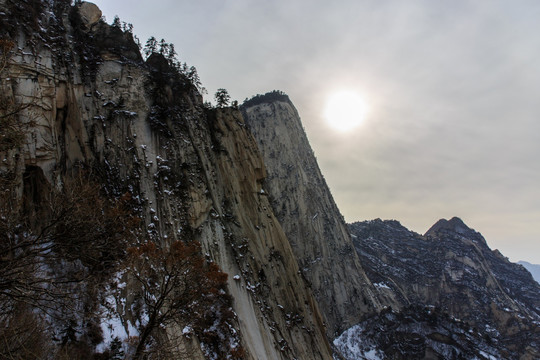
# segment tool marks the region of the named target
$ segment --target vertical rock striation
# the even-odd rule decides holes
[[[272,207],[288,238],[299,263],[302,274],[309,282],[328,325],[328,333],[331,338],[348,327],[355,324],[366,315],[374,312],[379,307],[374,288],[366,276],[356,254],[346,225],[334,201],[320,170],[301,123],[298,113],[287,96],[278,92],[274,92],[248,100],[241,106],[248,125],[255,137],[263,155],[268,174],[263,186],[270,198]]]

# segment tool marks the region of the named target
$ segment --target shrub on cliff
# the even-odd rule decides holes
[[[201,254],[200,244],[196,242],[187,243],[176,241],[169,246],[160,246],[152,242],[129,248],[128,275],[134,278],[138,284],[139,292],[136,296],[142,300],[142,317],[146,321],[140,325],[134,359],[140,359],[146,354],[163,350],[161,346],[167,346],[159,340],[164,327],[172,324],[185,329],[183,336],[193,333],[207,351],[207,355],[216,354],[221,359],[236,359],[242,357],[243,351],[239,345],[236,333],[231,330],[234,319],[234,314],[231,309],[231,299],[226,293],[227,274],[221,272],[215,263],[206,261]],[[174,342],[174,338],[168,340]]]

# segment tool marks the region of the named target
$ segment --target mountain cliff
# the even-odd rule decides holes
[[[329,336],[333,337],[356,323],[366,315],[376,312],[378,305],[377,292],[368,279],[356,254],[346,225],[336,205],[320,170],[303,128],[297,111],[287,96],[278,92],[274,92],[255,97],[245,102],[241,108],[247,123],[261,150],[268,173],[264,183],[273,209],[285,232],[299,263],[302,274],[308,281],[320,305],[329,328]]]
[[[328,334],[335,344],[335,357],[349,359],[425,359],[438,358],[459,359],[480,358],[534,359],[538,357],[540,308],[538,301],[540,287],[522,267],[511,263],[498,252],[490,249],[482,236],[457,218],[437,221],[424,236],[409,231],[396,221],[381,221],[359,222],[346,226],[319,169],[296,110],[288,97],[278,90],[245,101],[241,108],[243,115],[261,150],[268,173],[263,185],[276,215],[282,225],[300,265],[303,274],[310,283],[329,328]]]
[[[21,270],[39,281],[39,286],[17,292],[11,281],[2,284],[1,300],[12,311],[2,312],[3,338],[11,337],[10,345],[2,345],[2,356],[10,357],[18,351],[43,351],[43,357],[87,358],[128,355],[139,359],[145,356],[268,359],[331,359],[331,352],[318,306],[299,270],[293,251],[263,189],[265,164],[240,112],[232,108],[205,108],[195,82],[174,58],[153,49],[144,61],[129,29],[119,23],[108,25],[101,20],[101,11],[92,3],[63,1],[7,0],[0,2],[2,49],[2,118],[12,131],[2,138],[2,192],[11,196],[3,199],[2,226],[9,231],[2,242],[2,278],[21,280],[8,266],[28,259],[28,266]],[[26,307],[24,299],[44,298],[27,313],[28,321],[40,326],[33,339],[20,339],[10,332],[19,310]],[[63,292],[52,285],[61,274],[72,287]],[[38,260],[47,263],[53,256],[49,270],[32,267]],[[114,236],[102,228],[105,220],[116,226]],[[40,349],[36,339],[49,344],[52,337],[55,344]],[[84,243],[85,236],[99,230],[101,234]],[[84,256],[100,249],[92,261]],[[61,299],[78,294],[67,303]],[[195,296],[191,302],[181,302],[189,296]],[[71,275],[82,274],[75,281]]]
[[[375,286],[394,295],[400,301],[400,309],[395,309],[402,318],[397,320],[397,315],[387,315],[385,321],[391,321],[391,329],[402,326],[405,321],[415,323],[417,328],[414,332],[422,354],[435,353],[448,359],[448,354],[454,354],[451,358],[479,356],[512,359],[537,358],[540,338],[540,287],[523,267],[510,262],[496,250],[491,251],[482,235],[471,229],[458,218],[442,219],[430,228],[424,236],[408,230],[398,222],[377,220],[353,223],[350,227],[356,249],[369,277]],[[414,311],[416,317],[411,321],[411,306],[426,307],[426,316],[421,316],[422,311]],[[467,342],[448,338],[449,333],[466,335]],[[403,351],[397,358],[412,358],[413,354]],[[462,330],[448,331],[457,324],[462,325]],[[357,330],[357,334],[362,334],[367,338],[377,337]],[[385,341],[377,339],[379,345]],[[448,334],[441,337],[435,334]]]

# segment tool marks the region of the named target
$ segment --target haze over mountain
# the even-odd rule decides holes
[[[540,265],[534,264],[529,263],[525,261],[519,261],[518,264],[520,264],[524,266],[531,274],[536,281],[540,283]]]

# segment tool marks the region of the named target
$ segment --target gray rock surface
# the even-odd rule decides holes
[[[268,174],[263,188],[268,194],[273,209],[289,240],[300,266],[301,273],[309,282],[327,323],[329,336],[333,337],[348,327],[360,321],[363,317],[376,311],[378,307],[378,300],[376,290],[369,281],[355,252],[346,224],[337,207],[321,172],[302,126],[300,118],[293,104],[284,96],[279,100],[275,100],[270,92],[256,104],[241,107],[247,123],[255,138],[263,155]]]
[[[89,2],[82,2],[79,6],[78,10],[84,25],[89,29],[94,25],[100,20],[102,16],[102,12],[96,4]]]

